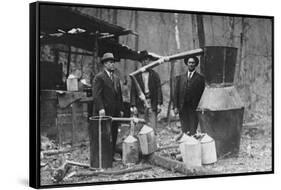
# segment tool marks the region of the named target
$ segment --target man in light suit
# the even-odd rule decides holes
[[[141,89],[145,95],[146,99],[148,102],[149,107],[145,108],[143,101],[139,98],[137,88],[134,82],[132,82],[131,91],[131,102],[130,100],[132,110],[135,114],[138,113],[138,117],[144,118],[151,126],[154,130],[155,134],[156,133],[157,125],[157,115],[161,110],[161,106],[163,103],[163,98],[160,79],[159,74],[155,71],[151,69],[146,69],[148,70],[136,76],[136,79],[139,84]],[[139,59],[143,67],[150,63],[153,59],[151,55],[145,50],[140,52],[140,59]]]
[[[93,102],[94,100],[93,109],[93,116],[102,116],[123,117],[123,101],[122,97],[120,80],[118,76],[114,74],[115,66],[115,59],[112,53],[105,53],[101,59],[101,63],[104,65],[104,70],[96,75],[94,79],[93,86]],[[112,151],[114,156],[118,132],[118,125],[116,122],[112,122],[111,134],[112,136],[112,146],[113,144]]]
[[[199,64],[199,59],[195,56],[191,56],[184,59],[187,68],[187,72],[181,75],[176,77],[176,81],[174,95],[174,102],[173,100],[174,110],[175,114],[179,113],[180,120],[183,133],[189,133],[189,135],[195,134],[197,129],[198,123],[198,117],[196,111],[199,102],[205,87],[205,81],[204,77],[194,70]]]

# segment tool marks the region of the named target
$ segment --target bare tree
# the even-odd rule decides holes
[[[234,37],[235,22],[235,17],[229,17],[229,24],[228,22],[229,26],[229,33],[230,31],[228,45],[229,46],[233,47],[234,46],[235,38],[234,39],[235,35]]]
[[[135,13],[135,28],[134,26],[135,32],[138,32],[138,21],[139,17],[138,19],[139,15],[138,17],[138,11],[133,12]],[[135,41],[135,50],[138,51],[139,45],[139,40],[138,36],[136,36]],[[135,71],[137,69],[138,65],[137,61],[136,63],[135,61]]]
[[[170,124],[170,114],[171,106],[173,98],[173,89],[174,83],[173,85],[174,73],[174,66],[175,62],[174,61],[171,65],[170,76],[170,98],[168,106],[167,116],[168,120],[168,124]],[[174,22],[175,24],[174,29],[176,45],[177,51],[181,50],[180,49],[180,40],[178,24],[178,14],[176,13],[174,13]]]
[[[205,46],[205,34],[204,29],[203,16],[199,14],[196,15],[197,21],[197,29],[198,35],[199,47],[201,47]]]
[[[196,18],[194,14],[191,15],[192,30],[192,35],[193,49],[197,48],[198,47],[197,42],[197,35],[198,37],[197,33],[197,29]]]
[[[212,34],[212,44],[215,44],[215,40],[214,29],[214,22],[213,24],[214,20],[213,22],[213,17],[214,16],[210,15],[210,22]]]

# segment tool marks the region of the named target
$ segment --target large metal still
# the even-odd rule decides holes
[[[241,131],[243,120],[244,106],[236,89],[233,84],[234,80],[235,68],[237,53],[237,48],[217,46],[208,46],[203,48],[204,55],[201,58],[200,70],[204,74],[206,82],[206,86],[198,106],[197,111],[198,113],[200,126],[202,131],[208,134],[215,139],[217,152],[218,156],[230,155],[234,156],[238,155],[239,151]]]

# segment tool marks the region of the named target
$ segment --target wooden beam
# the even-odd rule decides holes
[[[184,174],[188,176],[209,175],[213,174],[217,174],[219,173],[214,170],[207,169],[202,166],[202,167],[187,168],[185,164],[182,162],[175,160],[169,159],[171,158],[164,157],[156,153],[155,153],[150,156],[149,157],[148,159],[150,163],[164,168],[169,170],[178,172]]]
[[[120,170],[103,171],[78,171],[72,176],[79,177],[87,177],[91,176],[106,175],[120,175],[130,173],[137,172],[145,170],[152,169],[152,166],[139,166],[132,168],[128,168]]]
[[[67,71],[66,78],[68,78],[70,70],[71,56],[71,47],[69,44],[68,48],[68,52],[67,63]]]
[[[146,166],[140,165],[135,167],[118,170],[110,170],[102,171],[96,168],[93,168],[89,165],[77,162],[65,160],[67,161],[60,167],[56,169],[52,172],[53,174],[53,179],[57,182],[64,180],[65,176],[67,176],[68,171],[70,170],[71,166],[75,166],[85,168],[83,169],[93,170],[91,171],[78,171],[71,174],[71,177],[86,177],[102,175],[121,175],[123,174],[137,172],[145,170],[152,169],[152,166]]]
[[[94,56],[93,55],[92,53],[81,52],[78,52],[70,51],[71,54],[78,55],[90,56]],[[63,50],[58,50],[59,53],[63,52],[61,53],[67,53],[68,55],[69,51]]]

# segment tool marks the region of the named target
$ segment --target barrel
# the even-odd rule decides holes
[[[110,168],[112,167],[113,159],[113,146],[112,141],[111,128],[112,118],[107,116],[99,117],[101,116],[94,116],[89,118],[89,128],[90,150],[90,166],[94,168]]]
[[[41,90],[40,93],[40,127],[41,135],[45,135],[49,137],[49,138],[56,139],[57,137],[56,119],[57,117],[57,108],[58,100],[57,95],[55,90]]]
[[[199,121],[202,132],[209,134],[215,141],[216,149],[218,157],[224,157],[225,155],[232,156],[238,156],[240,144],[242,124],[243,122],[243,117],[244,108],[239,109],[216,111],[205,111],[199,112]]]

